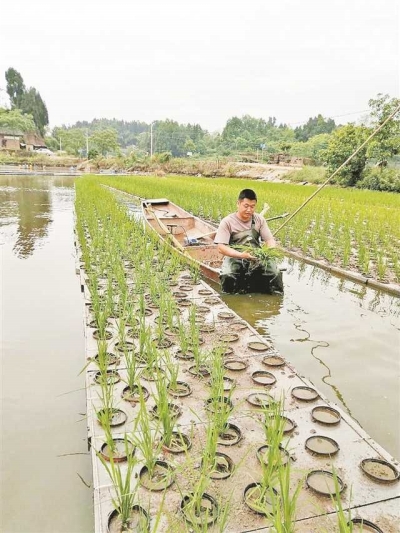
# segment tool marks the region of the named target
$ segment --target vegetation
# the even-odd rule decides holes
[[[333,188],[326,188],[302,212],[277,235],[281,245],[286,249],[298,251],[313,258],[325,260],[332,264],[373,276],[381,280],[400,281],[399,243],[400,239],[400,197],[396,194]],[[236,202],[237,192],[244,187],[243,180],[218,178],[214,179],[211,191],[209,179],[173,176],[161,178],[146,176],[132,176],[126,177],[101,178],[102,182],[139,196],[148,198],[164,196],[197,215],[216,222],[233,210]],[[273,207],[267,215],[272,216],[287,212],[292,213],[312,193],[312,189],[289,184],[257,183],[257,190],[260,206],[265,200]],[[272,230],[277,229],[279,221],[270,222]]]
[[[335,121],[332,119],[325,119],[320,113],[317,117],[311,118],[303,125],[295,128],[294,130],[296,139],[300,141],[307,141],[313,137],[331,133],[336,127]]]
[[[256,258],[256,261],[254,261],[254,265],[250,265],[250,268],[256,268],[260,265],[266,269],[270,269],[270,260],[280,260],[283,258],[283,254],[281,250],[274,248],[264,246],[260,248],[256,248],[249,245],[235,245],[232,247],[243,252],[248,252]]]
[[[353,153],[368,137],[369,131],[366,127],[349,124],[338,129],[332,134],[329,144],[325,152],[324,157],[328,167],[328,174],[332,174],[336,169],[350,157]],[[337,181],[345,186],[354,186],[360,180],[367,161],[367,147],[364,147],[340,172],[337,176]]]
[[[13,68],[9,68],[5,74],[7,85],[6,89],[10,99],[12,109],[18,109],[24,114],[32,116],[37,130],[44,136],[45,128],[48,124],[49,120],[47,108],[39,92],[34,87],[26,88],[21,74]]]
[[[35,124],[31,115],[24,114],[21,110],[16,108],[14,109],[8,110],[4,108],[0,108],[0,129],[4,129],[14,131],[19,131],[23,133],[27,132],[34,131],[36,128]]]

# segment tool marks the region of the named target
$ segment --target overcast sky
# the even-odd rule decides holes
[[[274,115],[278,121],[296,125],[319,113],[343,123],[357,120],[368,107],[368,100],[381,92],[399,97],[400,36],[399,0],[244,0],[128,0],[71,0],[67,2],[19,0],[3,2],[0,11],[0,89],[6,89],[4,71],[11,66],[20,72],[26,85],[38,89],[48,108],[51,125],[72,124],[77,121],[105,117],[149,122],[169,118],[184,123],[198,123],[209,131],[221,130],[229,117],[247,114],[265,119]],[[5,103],[4,91],[0,91],[0,103]]]

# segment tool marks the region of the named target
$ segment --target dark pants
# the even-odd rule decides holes
[[[283,288],[282,273],[278,268],[274,260],[270,260],[266,269],[260,266],[254,268],[251,262],[247,260],[237,259],[225,257],[222,266],[220,277],[222,290],[227,293],[249,293],[256,292],[270,294],[279,293],[283,294]]]

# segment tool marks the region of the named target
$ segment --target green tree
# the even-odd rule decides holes
[[[59,145],[61,138],[61,143],[62,149],[66,151],[69,154],[79,156],[86,147],[86,138],[84,130],[76,128],[72,129],[60,128],[54,128],[52,133],[52,137],[56,139]]]
[[[396,155],[400,154],[400,110],[376,135],[369,144],[367,150],[367,156],[371,159],[376,159],[382,164],[381,168],[385,165],[389,159]],[[385,121],[386,118],[391,115],[400,104],[400,99],[396,98],[392,98],[388,95],[378,94],[376,99],[369,100],[369,105],[371,110],[370,114],[374,128]]]
[[[31,115],[22,114],[21,110],[17,109],[8,110],[0,107],[0,127],[7,128],[11,130],[19,130],[23,132],[32,132],[36,130],[35,124]]]
[[[192,152],[192,153],[196,151],[196,146],[193,140],[189,138],[185,141],[184,145],[184,149],[186,153],[188,152]]]
[[[322,157],[327,164],[329,174],[333,173],[366,139],[370,131],[365,126],[356,126],[352,124],[348,124],[337,129],[331,134],[329,143],[327,148]],[[338,182],[345,186],[353,186],[360,180],[367,161],[367,148],[364,147],[340,172],[336,177]]]
[[[312,137],[306,142],[296,142],[292,144],[290,151],[291,155],[313,159],[317,163],[321,163],[323,155],[328,146],[330,138],[330,134],[324,134],[316,135]]]
[[[297,140],[305,142],[314,136],[319,135],[325,133],[331,133],[336,127],[335,121],[329,118],[325,119],[320,113],[317,117],[309,118],[308,122],[302,126],[295,128],[294,132]]]
[[[118,132],[112,128],[108,128],[103,130],[96,130],[90,137],[89,142],[91,147],[97,149],[103,156],[110,152],[114,152],[119,151],[118,136]]]
[[[22,76],[19,72],[14,69],[10,67],[5,73],[5,77],[7,82],[6,90],[10,98],[12,108],[20,108],[21,99],[25,92],[25,87]]]
[[[45,132],[45,128],[49,122],[47,107],[42,99],[40,93],[34,88],[32,86],[29,90],[24,92],[21,98],[20,105],[20,109],[25,113],[32,115],[37,128],[43,136]]]

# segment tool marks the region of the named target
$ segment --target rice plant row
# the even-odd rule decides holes
[[[288,250],[296,251],[318,260],[324,260],[330,264],[358,272],[382,281],[400,283],[400,195],[392,193],[332,188],[325,189],[302,210],[277,236],[281,245]],[[236,201],[239,190],[246,187],[254,188],[258,195],[260,206],[266,201],[271,207],[268,216],[272,217],[287,212],[294,212],[315,190],[314,186],[303,186],[288,184],[269,183],[227,178],[209,178],[178,176],[159,177],[153,176],[130,176],[128,177],[100,177],[102,182],[130,193],[147,198],[164,196],[191,212],[206,219],[217,222],[224,216],[235,209]],[[278,221],[270,222],[271,230],[276,230],[282,222]]]

